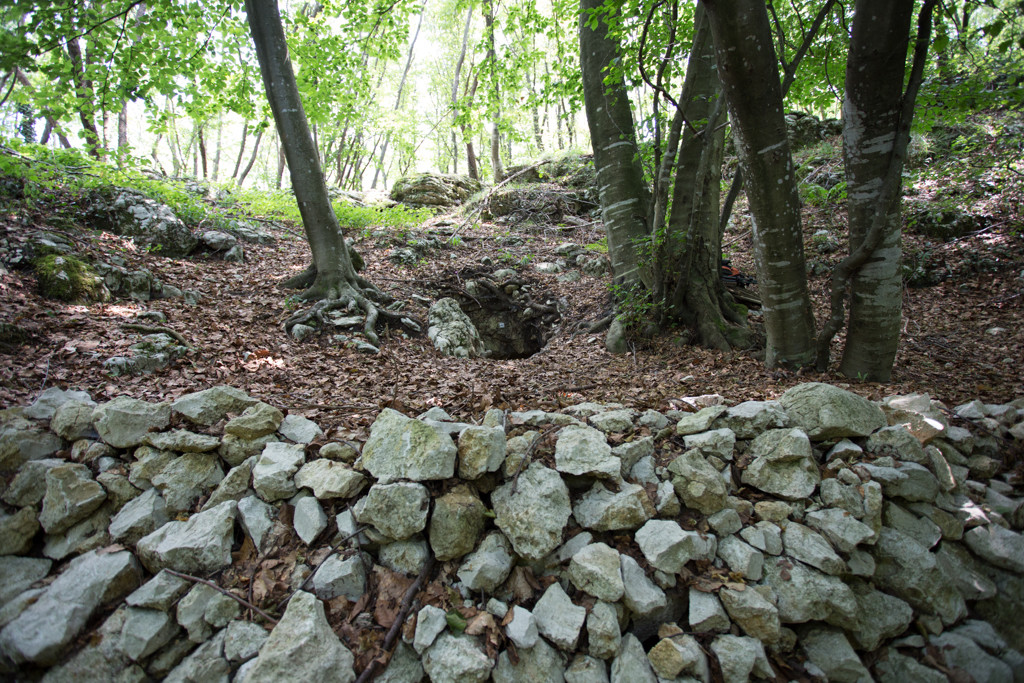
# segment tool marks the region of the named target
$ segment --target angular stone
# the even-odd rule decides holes
[[[478,645],[475,638],[464,635],[456,636],[446,632],[440,635],[435,642],[425,653],[422,660],[423,668],[432,681],[444,681],[474,683],[483,683],[491,676],[492,662]]]
[[[845,625],[846,630],[853,636],[860,648],[868,652],[876,650],[884,640],[897,636],[905,631],[913,619],[913,610],[905,601],[875,589],[866,583],[855,582],[850,584],[857,603],[857,618],[851,623]]]
[[[187,453],[203,453],[215,450],[219,447],[221,442],[219,438],[204,434],[199,434],[183,429],[176,429],[166,432],[156,432],[147,434],[143,439],[143,443],[158,449]]]
[[[44,666],[52,665],[66,653],[66,648],[101,606],[126,594],[138,586],[141,579],[140,567],[130,552],[121,551],[104,554],[93,552],[77,557],[56,580],[46,588],[39,598],[0,632],[0,650],[16,663],[30,662]]]
[[[233,467],[239,466],[251,457],[260,455],[263,451],[267,444],[279,441],[272,433],[255,439],[245,439],[229,434],[225,434],[221,441],[218,453],[224,461]]]
[[[792,500],[799,500],[809,497],[815,490],[821,478],[808,437],[801,429],[773,430],[763,433],[752,442],[750,451],[756,458],[744,469],[741,480],[745,483],[768,493]]]
[[[23,413],[25,417],[37,420],[48,420],[52,419],[57,409],[65,403],[71,401],[96,405],[86,391],[63,390],[57,387],[50,387],[41,392],[31,405],[25,407]]]
[[[695,450],[705,457],[714,456],[726,461],[732,460],[736,439],[735,433],[730,429],[721,428],[684,437],[684,447],[689,450]]]
[[[894,425],[881,428],[869,437],[866,444],[866,450],[870,453],[881,456],[890,456],[899,460],[908,461],[924,465],[928,463],[927,456],[919,441],[902,425]]]
[[[811,628],[802,636],[801,645],[809,660],[827,675],[827,680],[842,683],[857,683],[861,681],[871,680],[870,674],[856,654],[841,630],[829,628]]]
[[[255,657],[269,636],[266,630],[261,626],[255,623],[247,621],[235,620],[228,624],[225,631],[224,650],[224,656],[229,662],[236,663],[246,662]]]
[[[719,596],[730,618],[747,634],[763,642],[770,644],[777,642],[780,636],[780,619],[779,610],[756,590],[749,588],[742,591],[724,588],[719,591]]]
[[[349,683],[355,679],[353,655],[339,640],[326,619],[323,604],[310,593],[299,591],[291,597],[283,616],[265,642],[253,664],[245,670],[241,683],[250,683],[295,680]]]
[[[230,434],[239,438],[249,440],[257,439],[275,433],[285,417],[279,409],[262,402],[258,402],[244,409],[241,415],[228,421],[224,428],[226,434]]]
[[[74,554],[79,554],[100,548],[109,545],[111,540],[107,530],[111,520],[110,513],[112,507],[109,503],[104,505],[91,515],[60,534],[46,536],[43,551],[44,555],[55,560],[60,560]]]
[[[1014,532],[996,524],[974,527],[963,536],[966,544],[977,556],[998,567],[1020,574],[1024,574],[1024,535]]]
[[[520,606],[513,606],[512,611],[512,618],[505,627],[506,636],[519,648],[533,648],[539,640],[539,632],[532,612]]]
[[[471,590],[492,593],[506,580],[513,567],[513,557],[511,547],[506,537],[501,532],[492,532],[485,537],[476,551],[470,554],[460,567],[457,573],[460,580]]]
[[[789,389],[778,400],[795,426],[802,428],[809,438],[817,441],[850,437],[866,436],[887,425],[886,417],[879,406],[849,391],[822,383],[807,383]]]
[[[847,511],[839,508],[827,508],[806,513],[804,520],[808,525],[824,534],[829,541],[842,552],[849,553],[858,545],[866,541],[874,536],[874,530],[859,521]]]
[[[947,683],[949,679],[945,674],[920,664],[917,660],[902,654],[894,647],[889,647],[876,663],[874,668],[879,683],[904,683],[911,681],[922,683]]]
[[[26,421],[21,421],[26,426],[22,427],[7,426],[0,429],[0,470],[11,471],[18,470],[25,462],[49,458],[64,447],[64,441],[54,433],[36,428]]]
[[[296,533],[305,545],[311,545],[314,541],[327,526],[327,517],[316,497],[307,495],[298,499],[294,504],[293,525]]]
[[[161,492],[168,510],[174,513],[190,510],[197,499],[210,492],[224,477],[216,455],[210,454],[189,453],[170,461],[160,472],[151,478],[151,483]]]
[[[714,405],[706,407],[695,413],[689,414],[680,419],[676,425],[676,433],[681,436],[699,433],[710,429],[712,423],[727,411],[727,407],[723,405]]]
[[[598,601],[587,615],[586,621],[590,654],[601,659],[611,659],[617,654],[620,648],[622,636],[615,608],[608,603]]]
[[[696,450],[688,450],[669,464],[668,471],[674,475],[671,480],[676,492],[683,504],[704,514],[713,514],[721,510],[726,506],[728,490],[721,474]]]
[[[422,572],[430,553],[429,544],[417,534],[409,539],[394,542],[381,546],[378,557],[380,563],[391,570],[409,575],[417,575]]]
[[[280,442],[272,442],[267,444],[253,468],[252,477],[252,487],[264,501],[271,502],[290,497],[298,490],[293,477],[305,461],[304,447]]]
[[[362,559],[359,555],[347,558],[336,555],[330,555],[320,566],[312,578],[312,587],[315,594],[322,600],[329,600],[339,596],[344,596],[353,602],[357,600],[366,592],[366,569]]]
[[[129,607],[127,611],[124,626],[121,632],[120,648],[123,653],[134,661],[142,660],[162,647],[174,637],[178,631],[178,626],[167,612],[145,608]]]
[[[713,426],[720,429],[725,428],[730,429],[737,439],[753,439],[759,434],[770,429],[782,429],[792,425],[789,417],[778,401],[747,401],[728,408],[726,412],[716,420]]]
[[[708,593],[700,591],[692,587],[689,591],[689,600],[688,621],[693,631],[697,633],[725,633],[729,631],[730,623],[729,617],[715,593]]]
[[[392,539],[403,540],[426,528],[430,499],[429,491],[423,485],[410,482],[402,482],[390,484],[377,484],[371,487],[366,495],[353,507],[357,521],[371,524],[383,534]]]
[[[459,485],[435,500],[429,526],[429,539],[436,558],[441,561],[457,559],[472,551],[484,530],[486,521],[486,507],[477,495],[467,485]]]
[[[220,631],[209,640],[203,643],[189,654],[167,674],[164,683],[189,683],[202,680],[221,681],[227,679],[231,671],[230,666],[224,656],[223,646],[226,634]]]
[[[624,482],[620,483],[617,491],[611,491],[602,482],[596,482],[589,490],[580,497],[573,510],[573,516],[582,527],[599,531],[631,530],[638,528],[656,513],[645,490],[641,485]]]
[[[454,475],[457,450],[450,436],[443,431],[421,421],[409,418],[391,409],[384,409],[378,416],[371,427],[370,436],[363,448],[362,460],[364,468],[381,483],[388,483],[400,479],[419,481],[447,479]]]
[[[569,578],[577,588],[601,600],[614,603],[621,599],[624,592],[623,579],[620,569],[620,553],[604,543],[595,543],[585,547],[573,555],[568,570]]]
[[[274,508],[253,495],[241,499],[237,504],[237,509],[242,527],[253,543],[259,552],[265,551],[264,542],[273,525]]]
[[[220,385],[205,390],[184,395],[171,404],[171,410],[175,413],[183,416],[192,422],[204,426],[211,426],[223,419],[230,413],[238,413],[255,404],[259,401],[243,392],[230,386]]]
[[[520,648],[517,652],[517,660],[514,664],[507,650],[499,655],[497,664],[492,673],[492,680],[496,683],[517,683],[521,681],[530,681],[538,683],[563,683],[564,679],[565,657],[541,639],[534,646],[529,648]]]
[[[229,470],[227,474],[220,482],[203,505],[200,511],[205,511],[226,501],[239,501],[251,493],[249,486],[253,468],[256,462],[257,458],[253,456]]]
[[[137,545],[137,551],[142,562],[150,572],[155,572],[167,568],[186,573],[203,575],[223,568],[231,564],[231,549],[237,504],[229,501],[207,511],[195,514],[186,521],[171,521],[140,540]]]
[[[171,410],[167,403],[153,404],[124,396],[120,396],[95,408],[93,416],[94,425],[101,439],[110,446],[123,449],[138,446],[149,432],[162,430],[169,425]]]
[[[695,669],[702,664],[706,667],[705,656],[696,640],[691,636],[684,635],[680,636],[662,638],[654,645],[648,653],[648,659],[656,675],[661,679],[675,679],[684,673],[696,673]]]
[[[753,526],[748,526],[741,530],[740,536],[755,548],[774,556],[780,555],[783,551],[781,536],[781,529],[771,522],[762,520]]]
[[[534,607],[533,613],[539,632],[564,651],[572,651],[575,647],[582,627],[586,618],[586,609],[574,604],[558,583],[556,582],[550,585]]]
[[[619,653],[612,662],[610,681],[614,683],[657,683],[657,678],[652,669],[641,642],[632,633],[627,633],[623,638]]]
[[[901,598],[925,613],[938,615],[944,624],[952,624],[963,618],[967,613],[965,601],[953,582],[953,577],[947,575],[940,566],[935,555],[911,538],[892,529],[883,528],[872,552],[876,561],[875,583],[881,588]]]
[[[447,616],[443,609],[428,605],[417,612],[415,633],[412,644],[417,653],[421,653],[432,645],[439,634],[444,631],[447,626]]]
[[[11,555],[24,555],[29,553],[32,547],[34,539],[40,528],[34,508],[25,507],[10,515],[0,509],[0,556]]]
[[[4,605],[27,589],[34,583],[48,575],[52,563],[49,559],[22,557],[10,557],[0,556],[0,576],[4,577],[3,582],[0,582],[0,606]]]
[[[707,517],[710,525],[720,537],[725,537],[739,532],[743,527],[743,523],[737,511],[731,508],[725,508]]]
[[[618,433],[631,431],[633,427],[633,420],[636,418],[637,412],[631,409],[617,409],[601,412],[593,415],[588,418],[590,423],[595,427],[605,433]]]
[[[316,423],[304,417],[294,414],[289,414],[282,421],[277,431],[283,436],[293,442],[303,444],[308,444],[312,442],[316,439],[324,436],[324,433]]]
[[[654,567],[671,574],[678,573],[689,561],[697,559],[713,559],[716,553],[717,543],[714,534],[703,535],[695,531],[684,531],[676,522],[664,520],[649,520],[635,535],[635,539],[645,557]]]
[[[621,461],[611,453],[611,448],[606,442],[604,433],[590,427],[580,426],[566,426],[559,432],[555,447],[555,469],[566,474],[592,476],[610,479],[618,478],[621,473]]]
[[[460,478],[470,480],[476,479],[488,472],[495,472],[501,467],[506,455],[506,439],[503,427],[470,426],[461,432],[458,439],[457,453],[458,457],[458,474]]]
[[[925,547],[931,549],[942,539],[942,530],[930,520],[911,513],[893,502],[885,502],[883,518],[885,526],[892,528],[912,538]]]
[[[880,484],[885,496],[902,498],[908,501],[922,501],[929,502],[934,501],[939,491],[938,481],[928,469],[921,465],[910,462],[902,462],[899,469],[870,463],[860,463],[857,467],[865,469],[872,479]]]
[[[560,545],[563,531],[571,514],[568,488],[558,473],[538,463],[532,463],[520,476],[518,482],[509,482],[497,488],[492,495],[492,503],[496,517],[496,524],[507,536],[517,553],[531,560],[539,560]]]
[[[168,612],[175,603],[192,585],[188,580],[170,574],[166,571],[161,571],[136,590],[126,597],[126,603],[130,606]]]
[[[654,441],[653,437],[647,436],[638,438],[632,441],[626,442],[612,448],[612,455],[618,457],[622,466],[621,472],[622,476],[627,476],[636,463],[643,458],[654,455]]]
[[[818,620],[842,626],[856,618],[857,606],[852,590],[840,578],[825,574],[783,557],[766,562],[764,569],[764,583],[771,586],[776,595],[780,623],[801,623]]]
[[[13,507],[25,507],[38,505],[42,501],[46,491],[46,473],[55,467],[67,464],[67,460],[54,458],[27,461],[18,469],[18,473],[2,496],[2,500]]]
[[[129,480],[131,484],[142,490],[146,490],[153,487],[151,479],[156,476],[168,465],[179,456],[169,451],[160,451],[148,446],[144,446],[135,450],[134,455],[136,462],[132,463],[130,467]]]
[[[764,556],[761,552],[755,549],[736,536],[726,536],[718,541],[717,554],[729,567],[731,571],[739,574],[752,581],[759,581],[762,575]]]
[[[768,660],[761,642],[754,638],[729,635],[717,636],[710,646],[718,659],[724,683],[740,683],[757,678],[764,679],[774,679],[775,675]]]
[[[394,652],[391,657],[385,670],[375,677],[374,683],[418,683],[424,679],[425,675],[419,655],[409,646],[399,640]]]
[[[847,569],[845,562],[838,556],[825,538],[797,522],[790,522],[784,529],[782,534],[785,551],[788,555],[804,563],[817,568],[828,574],[837,575],[845,573]]]
[[[93,414],[96,404],[90,400],[89,402],[72,401],[61,404],[56,410],[50,423],[50,429],[64,439],[74,441],[85,438],[96,438],[98,435],[93,427]]]
[[[663,590],[650,580],[635,559],[623,553],[620,557],[620,567],[624,588],[623,603],[634,615],[643,616],[650,616],[665,608],[668,603],[667,598]]]
[[[57,534],[64,531],[93,513],[103,503],[107,496],[106,492],[100,484],[93,479],[90,471],[85,465],[70,463],[49,469],[46,474],[46,492],[43,499],[42,509],[39,515],[39,523],[48,534]]]

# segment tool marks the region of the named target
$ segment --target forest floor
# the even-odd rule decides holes
[[[0,320],[20,325],[32,335],[25,345],[0,348],[0,406],[28,404],[48,385],[87,390],[97,402],[123,395],[159,402],[218,384],[231,384],[273,405],[314,419],[334,438],[360,439],[381,409],[388,406],[413,415],[438,405],[460,420],[478,420],[487,408],[548,409],[583,401],[616,402],[639,408],[681,408],[683,397],[719,392],[731,402],[775,398],[789,387],[812,380],[834,383],[873,399],[901,393],[926,392],[951,407],[976,397],[986,402],[1005,402],[1024,395],[1024,228],[1022,187],[978,189],[978,173],[966,184],[918,176],[905,201],[905,213],[941,200],[988,216],[983,227],[955,240],[941,241],[906,231],[903,247],[908,261],[926,263],[944,279],[934,286],[905,287],[902,337],[891,384],[872,384],[830,373],[767,370],[755,350],[722,353],[680,343],[679,330],[635,341],[628,355],[612,355],[605,350],[603,335],[578,331],[611,311],[607,277],[586,276],[568,284],[534,269],[536,263],[556,260],[555,248],[566,241],[581,245],[600,243],[603,229],[597,220],[578,227],[480,222],[462,227],[462,217],[437,217],[417,230],[366,230],[355,242],[367,265],[363,275],[399,300],[418,294],[432,300],[459,290],[473,273],[512,266],[532,285],[535,298],[562,299],[566,307],[554,334],[542,350],[529,358],[506,360],[450,358],[435,351],[427,337],[385,330],[379,355],[366,354],[319,335],[300,343],[287,336],[281,326],[300,303],[277,283],[308,265],[309,251],[299,226],[284,226],[273,246],[246,244],[245,263],[228,263],[208,256],[179,261],[135,249],[127,237],[72,235],[88,256],[102,261],[114,251],[132,268],[146,267],[165,283],[202,293],[200,303],[189,306],[181,298],[72,305],[42,298],[29,271],[0,272]],[[147,310],[159,310],[195,350],[169,368],[150,374],[110,377],[102,360],[124,353],[141,335],[121,326]],[[830,280],[825,271],[845,254],[845,215],[841,201],[806,201],[804,221],[811,290],[819,326],[824,317]],[[0,237],[15,242],[31,228],[54,230],[44,204],[33,209],[0,213]],[[753,275],[748,218],[741,203],[725,236],[726,251],[736,266]],[[434,247],[414,265],[398,265],[389,258],[395,250],[431,235],[442,237],[459,227],[459,240]],[[412,302],[406,310],[426,321],[427,307]],[[833,368],[841,352],[842,337],[833,342]],[[753,309],[750,322],[757,326],[759,311]],[[840,163],[823,158],[822,167]]]

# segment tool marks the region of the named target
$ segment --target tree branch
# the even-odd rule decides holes
[[[249,609],[255,612],[274,625],[279,621],[251,603],[244,599],[222,588],[215,583],[211,581],[169,569],[164,570],[169,574],[192,582],[204,584],[233,599]]]

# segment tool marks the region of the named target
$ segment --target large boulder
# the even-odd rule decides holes
[[[153,250],[162,255],[175,258],[187,256],[197,245],[198,241],[189,228],[174,212],[170,207],[133,191],[123,190],[104,208],[105,220],[100,220],[97,227],[117,234],[131,237],[138,246]]]
[[[807,383],[792,388],[785,392],[779,400],[794,425],[801,428],[814,441],[866,436],[887,425],[886,417],[879,406],[849,391],[823,383]]]
[[[531,560],[539,560],[558,546],[571,512],[568,488],[558,473],[538,463],[532,463],[517,480],[507,483],[496,489],[492,496],[496,524],[508,537],[517,553]]]
[[[362,466],[383,485],[402,478],[415,481],[438,480],[451,478],[455,472],[457,449],[450,436],[441,429],[422,421],[409,418],[391,409],[384,409],[371,426],[370,435],[362,451]]]
[[[483,342],[474,324],[461,309],[457,301],[451,298],[443,298],[431,306],[428,315],[428,336],[438,351],[445,355],[463,358],[478,357],[484,355],[485,349]]]
[[[462,204],[473,194],[480,191],[484,186],[480,181],[462,175],[430,173],[422,173],[399,179],[392,187],[391,198],[395,201],[414,207],[436,207],[440,208],[456,206]]]

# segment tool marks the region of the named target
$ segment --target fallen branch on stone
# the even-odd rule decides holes
[[[413,584],[407,589],[397,616],[387,634],[382,648],[387,653],[394,644],[411,609],[413,603],[413,599],[422,587],[432,571],[435,561],[434,555],[430,553],[423,569]],[[366,683],[373,675],[379,659],[374,658],[356,680],[356,683]]]
[[[194,347],[179,333],[165,326],[153,326],[134,323],[123,323],[120,325],[123,329],[140,332],[147,334],[166,334],[190,350],[194,350]]]
[[[271,623],[276,625],[279,621],[248,601],[234,594],[219,586],[214,582],[170,569],[164,570],[169,574],[192,582],[204,584],[233,599],[245,607],[257,613]]]

